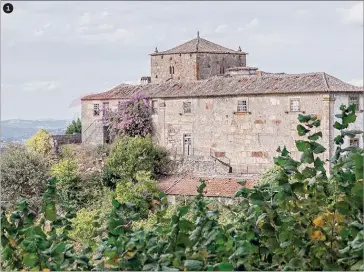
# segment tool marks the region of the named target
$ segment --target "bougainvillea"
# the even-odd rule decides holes
[[[109,127],[110,135],[113,138],[118,135],[127,135],[132,137],[139,136],[146,136],[150,134],[152,130],[151,111],[151,101],[149,97],[140,93],[136,93],[138,94],[133,95],[130,99],[119,102],[118,109],[114,111],[109,110],[107,115],[106,113],[106,118],[109,123]]]

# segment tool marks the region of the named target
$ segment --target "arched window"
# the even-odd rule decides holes
[[[174,74],[174,66],[172,66],[172,74]]]

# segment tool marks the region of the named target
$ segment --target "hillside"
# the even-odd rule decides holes
[[[45,129],[53,134],[63,134],[65,131],[67,126],[72,120],[55,120],[51,119],[35,120],[30,120],[13,119],[9,120],[1,120],[1,141],[6,142],[22,142],[26,140],[36,133],[39,129]]]

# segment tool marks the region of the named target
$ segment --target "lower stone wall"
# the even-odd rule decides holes
[[[57,142],[58,145],[71,144],[80,144],[82,143],[82,139],[81,134],[73,134],[71,135],[52,135],[54,141],[58,141]]]
[[[180,173],[187,172],[196,174],[217,175],[215,174],[223,175],[229,173],[229,167],[224,165],[220,162],[210,157],[200,156],[192,156],[184,157],[180,156],[182,157],[177,157],[173,158],[174,166],[174,173]]]

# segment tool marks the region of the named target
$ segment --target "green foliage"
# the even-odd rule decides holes
[[[44,191],[46,182],[49,176],[48,161],[40,154],[28,150],[24,147],[19,145],[8,145],[1,155],[1,195],[2,201],[7,201],[14,204],[23,198],[27,199],[31,209],[37,211],[41,200],[41,195]]]
[[[49,156],[52,150],[53,146],[53,139],[51,134],[45,130],[41,129],[34,135],[28,140],[24,144],[32,151],[34,151],[45,156]]]
[[[162,172],[162,166],[166,163],[167,153],[161,148],[154,145],[150,136],[144,137],[131,137],[125,136],[116,140],[107,161],[108,173],[118,177],[123,180],[134,178],[139,171],[144,171],[151,172],[154,176]]]
[[[122,203],[132,203],[137,206],[140,210],[141,217],[147,217],[148,211],[150,204],[154,197],[158,196],[158,190],[156,181],[152,179],[149,172],[141,172],[136,172],[135,180],[134,182],[130,181],[119,181],[116,186],[115,195],[115,199]]]
[[[65,133],[66,134],[82,133],[82,127],[80,118],[76,119],[78,120],[73,120],[68,126]]]
[[[68,218],[72,218],[73,214],[68,212],[64,217],[56,214],[55,202],[56,180],[53,179],[48,182],[47,189],[44,195],[44,201],[43,206],[44,218],[38,223],[35,222],[35,214],[28,209],[28,203],[24,200],[19,203],[16,210],[8,218],[5,214],[5,210],[2,208],[1,223],[1,239],[2,245],[1,260],[1,270],[49,270],[55,271],[72,270],[90,270],[89,258],[82,254],[76,254],[71,241],[68,236],[68,231],[71,227]],[[56,233],[59,228],[64,230],[60,233]]]
[[[320,158],[325,149],[317,142],[322,137],[319,132],[314,131],[320,124],[319,120],[309,115],[299,115],[298,133],[305,137],[296,142],[297,149],[302,153],[300,160],[294,160],[286,148],[278,148],[278,155],[274,160],[277,167],[266,175],[266,182],[261,182],[253,188],[243,187],[236,195],[240,200],[229,208],[230,220],[221,220],[223,209],[204,196],[205,182],[201,180],[197,195],[191,203],[168,208],[166,194],[153,195],[154,200],[158,199],[153,208],[154,212],[148,220],[141,221],[140,203],[134,199],[144,193],[146,187],[148,191],[155,187],[146,173],[136,171],[134,181],[119,181],[117,185],[116,198],[111,201],[112,208],[108,209],[104,219],[97,218],[98,212],[82,210],[74,223],[78,229],[74,236],[93,237],[98,232],[89,226],[95,223],[97,227],[104,225],[105,229],[97,243],[97,252],[92,257],[91,263],[86,255],[80,265],[79,258],[72,252],[66,254],[68,246],[68,231],[71,226],[66,216],[62,219],[56,214],[55,203],[55,185],[52,183],[45,196],[43,212],[46,220],[50,222],[52,230],[57,226],[65,230],[56,236],[54,231],[48,236],[37,232],[37,240],[31,243],[22,237],[14,239],[11,235],[29,235],[36,225],[30,216],[24,218],[18,214],[11,217],[13,225],[8,225],[6,216],[2,215],[2,226],[5,226],[5,236],[2,231],[3,261],[2,266],[11,269],[34,268],[39,270],[45,267],[55,270],[92,270],[142,271],[161,270],[196,271],[217,271],[298,270],[302,271],[363,270],[364,231],[363,222],[363,150],[358,148],[343,148],[341,144],[344,138],[354,133],[346,130],[354,119],[355,108],[342,106],[340,116],[341,122],[336,122],[336,127],[340,127],[339,143],[332,161],[330,180],[326,174],[325,162]],[[51,244],[53,255],[46,255]],[[21,202],[19,209],[23,212],[25,206]],[[52,261],[46,263],[50,256]],[[68,218],[75,216],[70,213]]]

